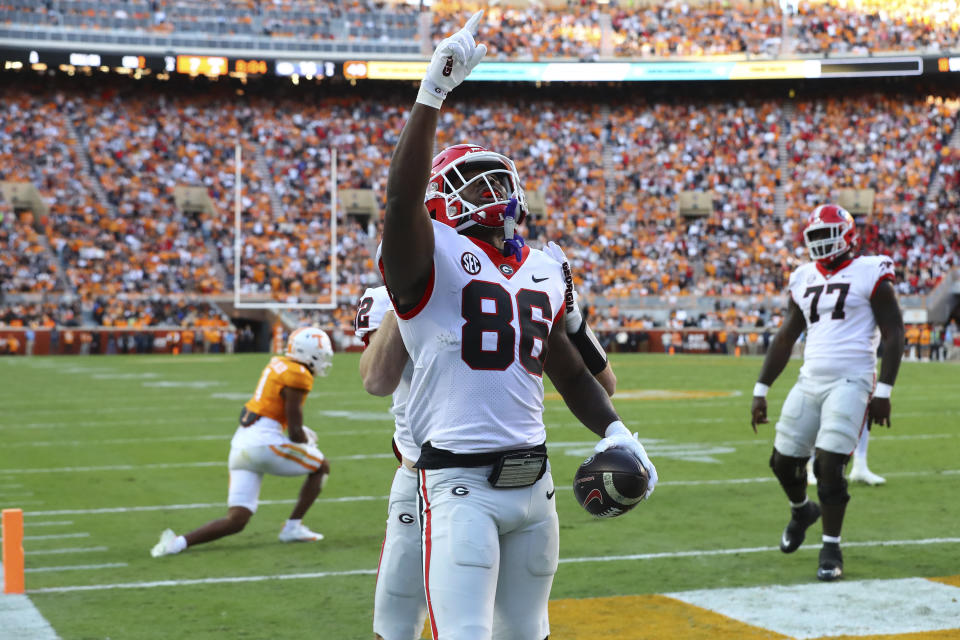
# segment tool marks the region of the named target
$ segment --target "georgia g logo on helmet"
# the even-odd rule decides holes
[[[835,258],[855,248],[858,242],[858,238],[855,221],[850,213],[838,205],[829,204],[819,206],[812,212],[803,231],[804,241],[811,259],[823,263],[831,262]]]

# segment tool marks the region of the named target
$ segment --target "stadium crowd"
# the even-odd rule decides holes
[[[601,102],[513,88],[509,100],[490,90],[463,95],[460,108],[443,113],[438,145],[477,140],[514,158],[536,209],[523,232],[533,246],[553,240],[564,246],[573,263],[578,289],[602,321],[666,323],[660,315],[643,320],[638,299],[714,297],[751,302],[693,314],[698,325],[716,316],[747,325],[782,294],[788,273],[806,259],[798,223],[816,204],[835,199],[842,188],[875,188],[874,217],[861,222],[866,250],[895,256],[900,294],[927,294],[951,268],[958,266],[957,155],[947,144],[956,124],[958,101],[899,94],[825,95],[792,100],[722,98],[661,100],[628,96]],[[148,326],[157,315],[151,298],[231,292],[234,273],[234,144],[243,142],[240,292],[250,300],[306,303],[329,300],[332,256],[330,237],[331,149],[337,149],[338,188],[370,189],[382,199],[389,155],[404,114],[389,97],[349,92],[304,104],[302,96],[249,94],[224,86],[155,93],[120,83],[95,92],[25,86],[11,91],[0,116],[0,180],[32,182],[50,208],[48,214],[14,213],[1,204],[0,240],[8,249],[0,260],[5,295],[32,296],[73,294],[89,309],[97,299],[126,299],[122,318],[138,317]],[[379,281],[373,258],[379,233],[376,223],[341,215],[337,245],[339,310],[312,315],[325,326],[350,327],[356,297]],[[713,211],[697,217],[677,216],[676,195],[685,190],[713,192]],[[189,212],[178,206],[176,188],[201,187],[213,205]],[[933,176],[945,184],[927,201]],[[784,197],[782,212],[777,210],[777,193]]]
[[[741,0],[733,3],[670,1],[658,4],[628,0],[614,0],[605,4],[575,0],[564,3],[525,3],[437,0],[424,5],[433,43],[452,32],[477,8],[487,9],[482,29],[493,59],[517,60],[673,57],[695,57],[735,54],[774,56],[786,54],[865,54],[872,51],[956,50],[960,28],[960,11],[952,0],[819,0],[803,3]],[[419,3],[360,0],[341,2],[330,0],[231,0],[212,4],[195,0],[41,0],[1,0],[0,24],[35,25],[80,29],[279,38],[305,40],[392,42],[418,41]]]

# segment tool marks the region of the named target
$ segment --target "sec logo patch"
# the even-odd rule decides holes
[[[477,256],[470,252],[464,252],[461,256],[461,266],[469,275],[475,275],[480,272],[481,264]]]

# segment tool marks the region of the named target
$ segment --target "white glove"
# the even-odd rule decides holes
[[[459,86],[485,55],[487,48],[484,44],[477,45],[474,39],[483,10],[474,14],[461,30],[440,42],[433,54],[425,76],[421,84],[416,101],[431,107],[439,109],[450,91]]]
[[[596,444],[594,451],[600,453],[610,448],[619,447],[626,449],[637,458],[648,473],[649,479],[644,499],[649,499],[653,492],[658,479],[656,468],[650,460],[636,433],[631,434],[625,425],[620,421],[615,421],[608,426],[605,432],[605,437]]]
[[[542,250],[549,257],[553,259],[562,265],[567,289],[567,293],[565,297],[566,305],[565,322],[566,332],[570,334],[575,333],[579,330],[583,322],[582,316],[578,302],[578,295],[573,285],[572,272],[569,265],[569,262],[563,251],[555,242],[552,241],[547,243]]]
[[[318,440],[318,436],[313,430],[308,427],[304,425],[302,429],[306,437],[306,444],[313,446],[317,444]]]

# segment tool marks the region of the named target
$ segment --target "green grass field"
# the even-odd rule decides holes
[[[261,355],[0,358],[0,506],[24,508],[27,594],[62,638],[370,638],[375,571],[383,533],[387,494],[396,465],[390,451],[389,399],[366,396],[358,379],[356,354],[337,354],[331,377],[319,379],[305,406],[306,424],[316,430],[334,469],[326,489],[304,521],[327,536],[321,543],[285,545],[275,539],[299,486],[299,479],[266,477],[260,509],[244,533],[156,560],[148,552],[166,526],[182,533],[224,513],[227,484],[226,457],[241,405],[253,390],[267,357]],[[788,515],[786,503],[767,466],[773,438],[772,423],[755,436],[749,426],[749,394],[761,363],[757,357],[618,355],[612,358],[619,383],[615,404],[629,427],[638,430],[662,478],[651,501],[616,520],[594,520],[575,503],[570,487],[574,471],[597,439],[575,421],[555,394],[548,397],[545,417],[561,522],[561,564],[553,587],[552,599],[644,594],[722,587],[815,582],[816,546],[785,556],[774,550]],[[870,449],[871,468],[889,478],[885,487],[853,486],[844,533],[847,580],[960,575],[957,510],[960,366],[942,363],[904,363],[893,398],[893,429],[875,430]],[[796,376],[795,361],[772,389],[769,401],[772,421]],[[892,546],[865,544],[883,541],[902,541]]]

